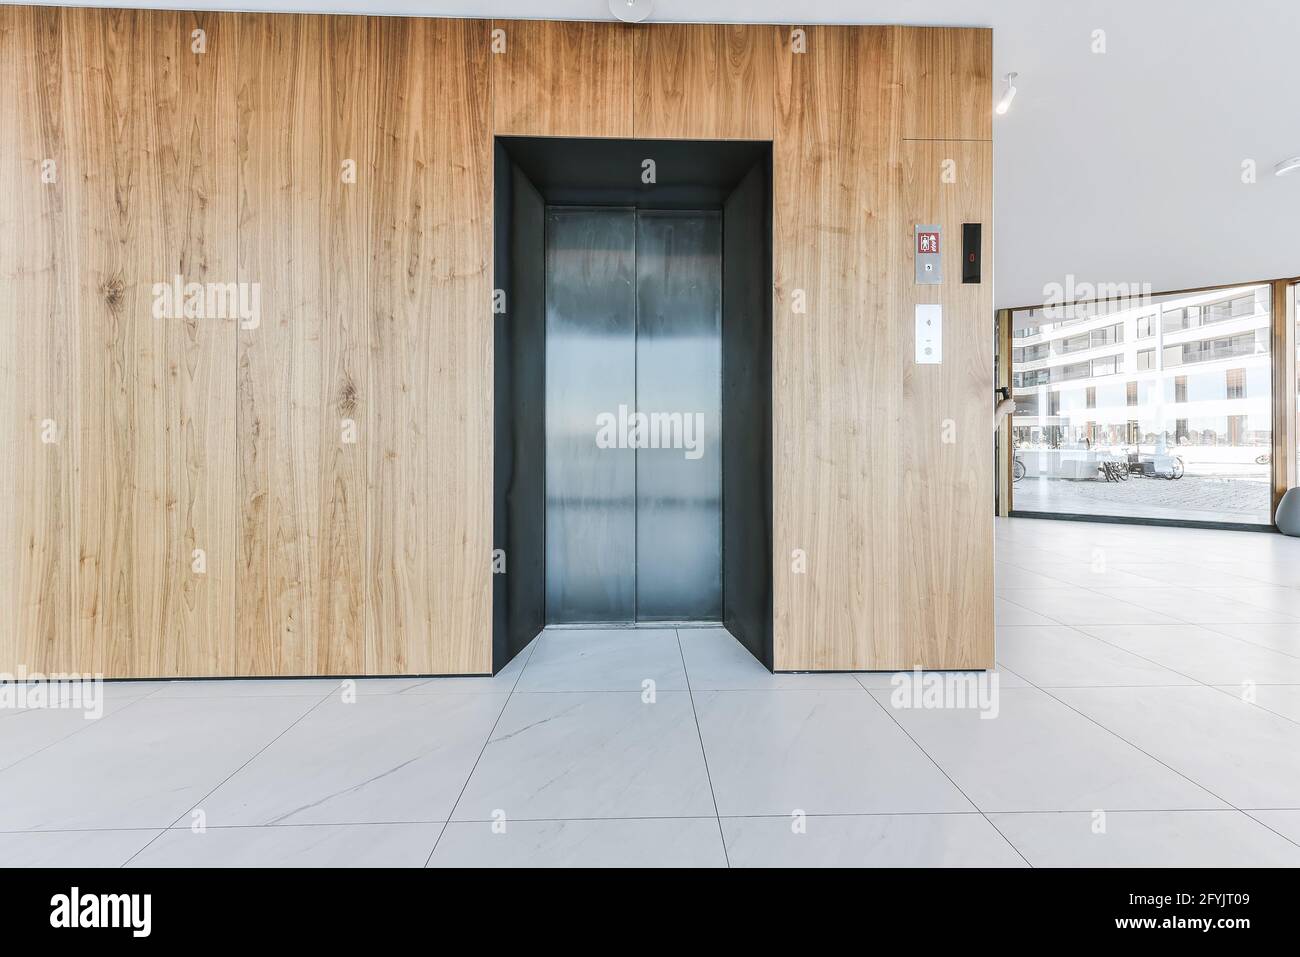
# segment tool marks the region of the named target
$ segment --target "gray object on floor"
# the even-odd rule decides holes
[[[1280,532],[1289,536],[1300,536],[1300,488],[1291,488],[1283,496],[1277,508],[1276,517],[1276,524]]]

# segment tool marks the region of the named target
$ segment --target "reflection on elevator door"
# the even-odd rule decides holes
[[[630,623],[640,621],[719,620],[721,613],[721,221],[717,212],[553,207],[546,212],[546,614],[549,623]]]

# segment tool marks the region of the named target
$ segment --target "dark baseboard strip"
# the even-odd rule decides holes
[[[1241,523],[1188,520],[1083,514],[1020,511],[1012,509],[1008,517],[1038,519],[1162,527],[1170,527],[1274,533],[1278,531],[1276,526],[1272,524]]]

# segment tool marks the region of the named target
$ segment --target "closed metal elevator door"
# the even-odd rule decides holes
[[[719,213],[639,212],[637,235],[637,409],[650,418],[650,441],[672,439],[666,447],[637,450],[637,620],[719,620],[721,616],[721,222]]]
[[[606,208],[550,208],[547,214],[546,259],[546,489],[547,621],[551,623],[630,623],[638,621],[719,620],[721,613],[721,222],[718,212],[653,212]]]

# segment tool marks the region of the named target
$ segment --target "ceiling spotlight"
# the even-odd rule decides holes
[[[1008,111],[1017,93],[1017,89],[1013,81],[1019,75],[1015,72],[1011,72],[1006,75],[1006,89],[1002,97],[997,103],[995,107],[995,113],[999,115],[1005,115]],[[611,0],[611,2],[616,2],[616,0]]]
[[[1278,163],[1274,168],[1275,175],[1282,176],[1300,169],[1300,154],[1284,160]]]
[[[611,13],[620,20],[632,23],[638,23],[644,21],[650,16],[653,5],[653,0],[608,0]]]

